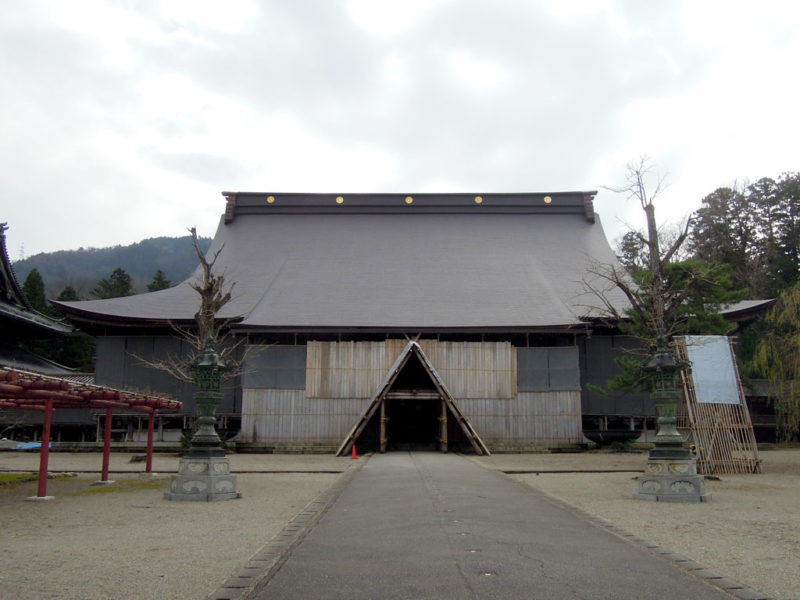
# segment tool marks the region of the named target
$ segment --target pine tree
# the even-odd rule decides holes
[[[68,284],[59,294],[55,300],[62,301],[77,301],[81,299],[73,287]]]
[[[41,313],[47,312],[48,305],[45,296],[45,286],[42,278],[38,270],[34,268],[28,275],[25,280],[22,287],[23,292],[34,309]]]
[[[93,290],[91,291],[91,295],[100,299],[105,299],[134,295],[136,292],[132,285],[130,275],[121,268],[117,267],[108,278],[100,279]]]
[[[750,298],[772,298],[798,281],[800,266],[800,173],[785,173],[776,181],[766,176],[749,185],[720,188],[704,198],[695,218],[690,245],[695,257],[709,263],[725,264],[729,267],[735,286],[748,289]]]
[[[757,254],[758,234],[758,225],[756,219],[757,208],[754,199],[748,194],[747,189],[735,185],[721,188],[703,198],[701,207],[695,215],[690,242],[690,247],[695,257],[712,264],[724,264],[728,266],[735,285],[740,288],[748,288],[752,297],[760,297],[759,275],[752,258]]]
[[[77,369],[83,372],[94,372],[95,339],[83,332],[75,331],[74,334],[61,338],[49,340],[45,355],[59,363],[68,367]],[[67,285],[59,294],[55,300],[62,301],[76,301],[81,300],[72,286]],[[64,317],[56,310],[59,317]]]
[[[164,272],[158,268],[153,278],[152,282],[147,285],[147,289],[151,292],[165,289],[169,288],[171,284],[170,280],[166,279]]]

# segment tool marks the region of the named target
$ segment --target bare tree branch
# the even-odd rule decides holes
[[[625,194],[627,199],[636,199],[644,211],[666,188],[666,175],[661,175],[655,172],[655,169],[646,155],[642,155],[637,162],[631,162],[626,165],[626,174],[625,183],[619,186],[601,186],[602,188],[615,193]],[[647,185],[647,181],[651,179],[655,174],[655,184]]]
[[[230,325],[241,317],[221,318],[217,316],[221,309],[231,301],[234,284],[226,287],[224,274],[215,274],[214,267],[224,248],[224,245],[215,251],[209,260],[199,246],[196,229],[192,226],[189,230],[194,249],[202,269],[201,280],[188,283],[200,296],[200,306],[194,317],[194,326],[190,328],[170,321],[170,327],[179,337],[187,342],[191,349],[188,353],[179,356],[169,355],[163,360],[153,360],[132,354],[142,364],[168,373],[179,381],[194,382],[194,368],[200,355],[208,349],[213,349],[217,353],[224,368],[222,377],[226,380],[244,373],[243,367],[252,350],[248,347],[241,351],[246,341],[245,337],[234,340],[230,333]]]
[[[691,215],[686,221],[679,236],[673,243],[668,251],[661,258],[662,270],[669,262],[673,256],[680,248],[688,237],[692,221]]]

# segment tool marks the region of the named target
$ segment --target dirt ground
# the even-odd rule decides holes
[[[163,499],[170,476],[142,476],[143,463],[130,463],[131,454],[111,454],[112,485],[93,486],[99,475],[88,473],[49,482],[48,493],[56,497],[50,502],[25,502],[36,493],[36,482],[0,487],[0,507],[4,524],[0,534],[0,595],[4,598],[81,599],[200,599],[213,591],[301,510],[338,478],[337,473],[313,473],[309,471],[345,471],[351,460],[326,456],[269,455],[231,455],[232,469],[237,472],[242,499],[215,503],[169,502]],[[513,475],[523,482],[685,556],[777,599],[800,599],[800,449],[762,452],[766,474],[730,476],[706,483],[713,496],[709,504],[665,504],[632,500],[636,473],[562,473]],[[503,470],[642,470],[647,459],[645,454],[556,454],[500,455],[474,459],[488,468]],[[52,453],[50,470],[100,471],[101,454]],[[4,452],[0,454],[0,471],[31,471],[39,467],[37,454]],[[153,469],[163,473],[177,470],[178,457],[158,454]]]
[[[36,494],[36,482],[10,488],[0,488],[0,509],[4,524],[0,538],[0,598],[158,600],[203,599],[239,568],[305,506],[337,480],[338,474],[252,473],[237,475],[242,499],[210,503],[168,502],[162,496],[168,490],[169,476],[141,476],[133,471],[145,469],[142,463],[130,463],[130,454],[111,454],[111,469],[130,471],[126,474],[112,473],[113,485],[93,486],[99,474],[84,474],[64,480],[50,480],[47,493],[56,499],[46,502],[25,502],[25,498]],[[343,470],[350,464],[344,459],[317,456],[233,455],[231,468],[242,470]],[[51,454],[50,469],[101,469],[101,454]],[[38,455],[1,453],[0,469],[37,467]],[[177,470],[179,458],[157,454],[153,469]]]

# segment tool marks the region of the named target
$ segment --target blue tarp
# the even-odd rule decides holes
[[[12,450],[36,450],[41,449],[41,442],[23,442],[16,445]],[[51,444],[47,445],[50,449]]]

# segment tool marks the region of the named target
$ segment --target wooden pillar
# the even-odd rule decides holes
[[[380,443],[379,449],[380,453],[385,453],[387,448],[387,429],[386,424],[388,419],[386,409],[386,400],[385,398],[381,401],[380,408],[380,429],[379,436],[380,440],[379,445]]]
[[[440,434],[440,448],[443,453],[447,453],[448,449],[447,426],[447,402],[443,397],[441,401]]]
[[[108,482],[111,438],[112,418],[112,410],[110,407],[106,409],[104,437],[103,460],[101,482]]]
[[[149,415],[148,426],[147,443],[146,466],[145,473],[152,473],[153,444],[155,418],[157,414],[157,410],[152,410]]]
[[[47,482],[49,455],[50,433],[53,410],[53,402],[52,398],[47,398],[46,403],[42,436],[42,443],[40,451],[40,456],[39,477],[37,495],[38,498],[43,498],[47,496]]]

